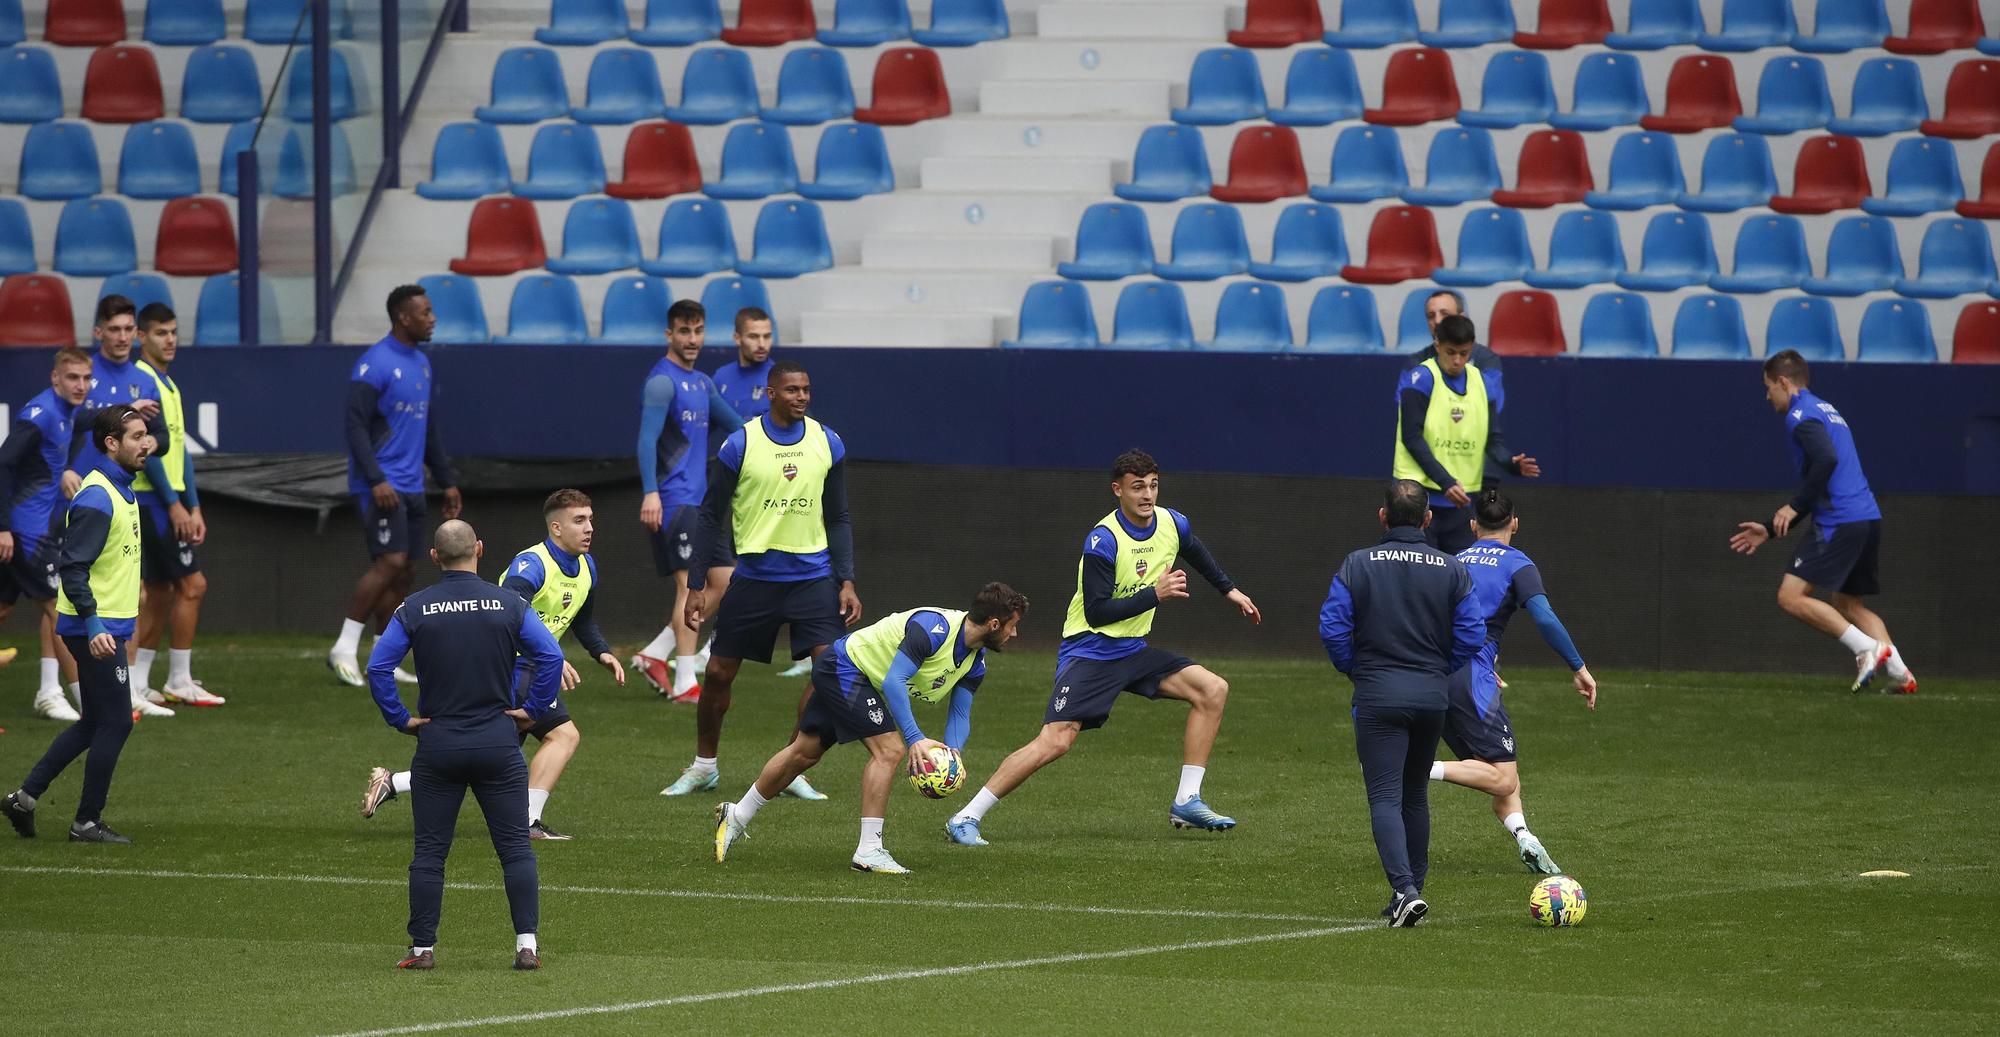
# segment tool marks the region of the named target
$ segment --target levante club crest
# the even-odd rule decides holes
[[[1449,412],[1451,420],[1455,423],[1461,422],[1465,415],[1465,410],[1461,407],[1454,406]]]
[[[787,481],[791,481],[795,479],[798,473],[798,469],[796,465],[791,463],[786,463],[781,470],[783,476]]]

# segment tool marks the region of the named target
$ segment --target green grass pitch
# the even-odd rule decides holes
[[[1182,707],[1127,698],[1108,725],[991,812],[985,850],[948,846],[940,827],[958,801],[929,802],[899,783],[887,824],[888,846],[915,874],[897,878],[850,873],[860,748],[836,749],[813,776],[832,801],[773,803],[724,866],[712,861],[712,805],[736,796],[786,735],[799,684],[747,666],[727,732],[721,793],[670,801],[656,795],[691,755],[693,712],[585,667],[587,684],[567,697],[585,738],[547,813],[576,842],[539,845],[545,970],[517,975],[497,864],[469,801],[452,857],[436,972],[400,973],[411,826],[407,802],[390,802],[372,822],[357,815],[369,765],[405,766],[413,744],[385,728],[363,692],[334,685],[315,641],[261,639],[203,645],[196,670],[230,705],[141,723],[125,751],[106,818],[137,841],[128,849],[69,845],[62,838],[81,778],[73,769],[45,798],[38,841],[0,840],[0,965],[8,979],[0,1030],[13,1034],[216,1034],[452,1031],[741,1034],[921,1031],[992,1034],[1437,1032],[1990,1033],[2000,1009],[2000,885],[1996,885],[1993,730],[2000,721],[2000,683],[1928,679],[1915,699],[1849,695],[1835,655],[1824,673],[1766,676],[1604,672],[1601,709],[1587,714],[1557,670],[1506,667],[1531,826],[1590,894],[1589,918],[1576,930],[1534,929],[1525,912],[1531,881],[1480,793],[1433,784],[1432,914],[1417,930],[1384,930],[1376,914],[1385,900],[1346,717],[1349,686],[1323,662],[1210,659],[1234,688],[1204,796],[1242,825],[1221,835],[1171,831],[1165,816],[1178,770]],[[1052,657],[1012,652],[996,659],[974,715],[969,790],[1040,723]],[[0,673],[0,781],[12,788],[56,729],[29,712],[32,658]],[[1872,868],[1909,871],[1909,879],[1857,878]]]

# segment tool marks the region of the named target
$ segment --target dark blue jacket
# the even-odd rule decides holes
[[[1479,612],[1469,571],[1456,558],[1427,544],[1421,529],[1406,526],[1390,529],[1376,546],[1351,552],[1335,575],[1321,612],[1320,637],[1334,665],[1354,681],[1354,705],[1444,710],[1448,704],[1448,676],[1471,660],[1485,642],[1485,617]]]
[[[519,706],[537,719],[555,704],[563,663],[560,646],[521,595],[485,581],[472,572],[446,571],[439,583],[412,594],[399,608],[375,645],[368,663],[369,686],[386,723],[401,731],[409,715],[398,696],[393,669],[412,651],[420,688],[418,712],[431,722],[418,728],[419,749],[446,750],[518,746],[516,722],[501,711]],[[516,702],[514,682],[517,655],[532,663],[534,676],[523,702]]]

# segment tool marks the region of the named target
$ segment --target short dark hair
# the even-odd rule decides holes
[[[74,346],[66,346],[56,351],[53,358],[52,371],[71,364],[88,367],[92,365],[92,360],[90,354],[82,349]]]
[[[559,511],[571,508],[591,508],[592,504],[591,498],[581,490],[570,488],[563,488],[555,491],[546,498],[542,510],[545,518]]]
[[[1115,482],[1128,474],[1142,477],[1159,473],[1159,467],[1155,459],[1149,454],[1135,447],[1120,454],[1114,459],[1111,468],[1111,477]]]
[[[117,316],[136,314],[136,306],[132,300],[125,296],[113,293],[105,296],[99,300],[96,308],[94,322],[98,326],[104,326]]]
[[[995,582],[984,585],[975,595],[968,616],[974,623],[982,624],[997,619],[1004,620],[1017,615],[1024,615],[1029,606],[1029,599],[1004,582]]]
[[[765,310],[754,306],[744,306],[737,311],[733,324],[734,331],[739,334],[744,331],[748,323],[755,321],[770,321],[771,317]]]
[[[122,439],[125,424],[129,421],[144,421],[135,408],[118,403],[105,408],[97,412],[92,421],[92,432],[95,443],[99,450],[109,454],[104,449],[104,444],[107,439],[115,441]]]
[[[807,375],[807,369],[799,362],[788,360],[775,362],[767,377],[767,384],[776,384],[785,376],[794,374]]]
[[[1452,298],[1461,315],[1466,305],[1463,298],[1456,290],[1440,288],[1431,292],[1425,299],[1426,309],[1429,302],[1441,296]]]
[[[1490,531],[1496,531],[1506,528],[1514,517],[1514,506],[1512,500],[1497,487],[1489,487],[1482,492],[1475,502],[1475,520],[1481,528]]]
[[[705,323],[705,310],[701,303],[692,299],[680,299],[672,304],[667,313],[667,326],[670,328],[677,324]]]
[[[1391,483],[1385,496],[1386,524],[1391,528],[1405,526],[1420,527],[1429,508],[1428,494],[1423,486],[1413,480],[1399,479]]]
[[[1471,319],[1460,314],[1456,314],[1440,319],[1436,329],[1437,341],[1441,344],[1465,345],[1474,343],[1476,335],[1475,326]]]
[[[1787,379],[1800,388],[1806,388],[1809,384],[1809,368],[1807,362],[1799,352],[1793,349],[1786,349],[1767,358],[1762,369],[1764,380],[1774,382],[1781,377]]]
[[[404,284],[392,289],[387,298],[386,305],[387,316],[392,324],[398,320],[405,305],[412,299],[427,296],[427,291],[419,284]]]
[[[178,321],[175,312],[166,304],[156,301],[149,304],[138,312],[137,321],[139,327],[143,330],[163,324]]]

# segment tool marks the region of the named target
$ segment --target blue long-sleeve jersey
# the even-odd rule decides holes
[[[456,476],[443,449],[437,426],[432,421],[432,368],[424,352],[389,335],[370,347],[357,362],[350,379],[344,423],[348,452],[350,493],[367,494],[372,486],[386,480],[397,493],[423,493],[426,464],[441,487],[456,486]]]
[[[538,719],[554,705],[561,682],[561,647],[521,595],[480,579],[476,573],[448,570],[438,583],[412,594],[397,610],[375,645],[367,665],[370,690],[386,724],[401,731],[410,715],[398,697],[394,669],[411,652],[421,688],[417,712],[431,722],[418,728],[419,749],[446,750],[518,746],[517,727],[502,710],[520,707]],[[517,656],[532,664],[534,674],[523,699],[517,698],[514,680]]]
[[[92,439],[89,430],[98,411],[113,405],[133,405],[142,400],[160,401],[158,384],[135,364],[136,350],[122,362],[111,361],[100,352],[92,354],[91,388],[84,401],[72,415],[72,440],[68,468],[80,475],[107,464],[108,460]],[[157,442],[145,463],[145,470],[156,486],[165,481],[165,472],[159,457],[169,449],[171,436],[162,416],[157,414],[145,422]]]
[[[1378,545],[1350,553],[1333,579],[1319,619],[1322,643],[1335,667],[1353,679],[1355,705],[1443,710],[1448,706],[1448,676],[1471,660],[1486,641],[1486,617],[1479,612],[1470,574],[1454,557],[1426,544],[1422,531],[1410,525],[1389,529]]]
[[[830,444],[831,464],[822,489],[822,508],[829,547],[823,551],[796,553],[776,550],[736,555],[736,576],[775,582],[798,582],[830,576],[843,583],[854,579],[852,530],[845,485],[844,442],[832,428],[822,425]],[[689,590],[704,588],[707,568],[714,563],[717,548],[733,527],[732,506],[746,447],[746,435],[739,429],[727,437],[710,469],[694,546],[694,557],[702,563],[688,569]],[[764,434],[779,445],[793,445],[803,441],[806,425],[803,421],[781,428],[766,417],[760,419]]]
[[[68,465],[75,408],[50,389],[46,389],[20,406],[4,443],[0,443],[0,530],[13,533],[17,549],[33,555],[49,532],[61,504],[60,475]]]
[[[1814,515],[1816,533],[1825,540],[1836,525],[1878,519],[1882,516],[1862,468],[1850,427],[1835,407],[1804,389],[1795,395],[1784,417],[1801,477],[1801,486],[1791,503],[1797,513]]]
[[[888,669],[881,692],[906,743],[912,744],[926,737],[914,715],[908,685],[924,661],[939,650],[948,638],[953,639],[953,663],[963,663],[967,650],[958,625],[948,622],[943,614],[932,610],[917,610],[906,623],[903,640]],[[986,675],[983,647],[978,658],[950,695],[943,743],[956,750],[962,750],[968,738],[973,697]],[[861,689],[871,685],[866,675],[853,665],[846,652],[846,637],[841,638],[829,649],[835,653],[835,671],[838,685],[849,699]]]
[[[743,426],[743,420],[725,400],[707,374],[679,367],[671,358],[663,357],[652,367],[643,386],[641,418],[636,449],[642,492],[658,492],[664,509],[698,505],[705,495],[709,429],[715,425],[730,434]]]
[[[768,357],[762,363],[754,365],[744,365],[739,358],[726,363],[711,374],[711,380],[723,398],[745,423],[769,412],[768,384],[769,372],[775,361]]]
[[[1482,540],[1456,556],[1471,575],[1477,607],[1486,618],[1486,641],[1497,645],[1513,612],[1524,608],[1534,620],[1545,642],[1565,660],[1573,671],[1584,667],[1584,661],[1550,604],[1538,568],[1523,551],[1495,540]]]

